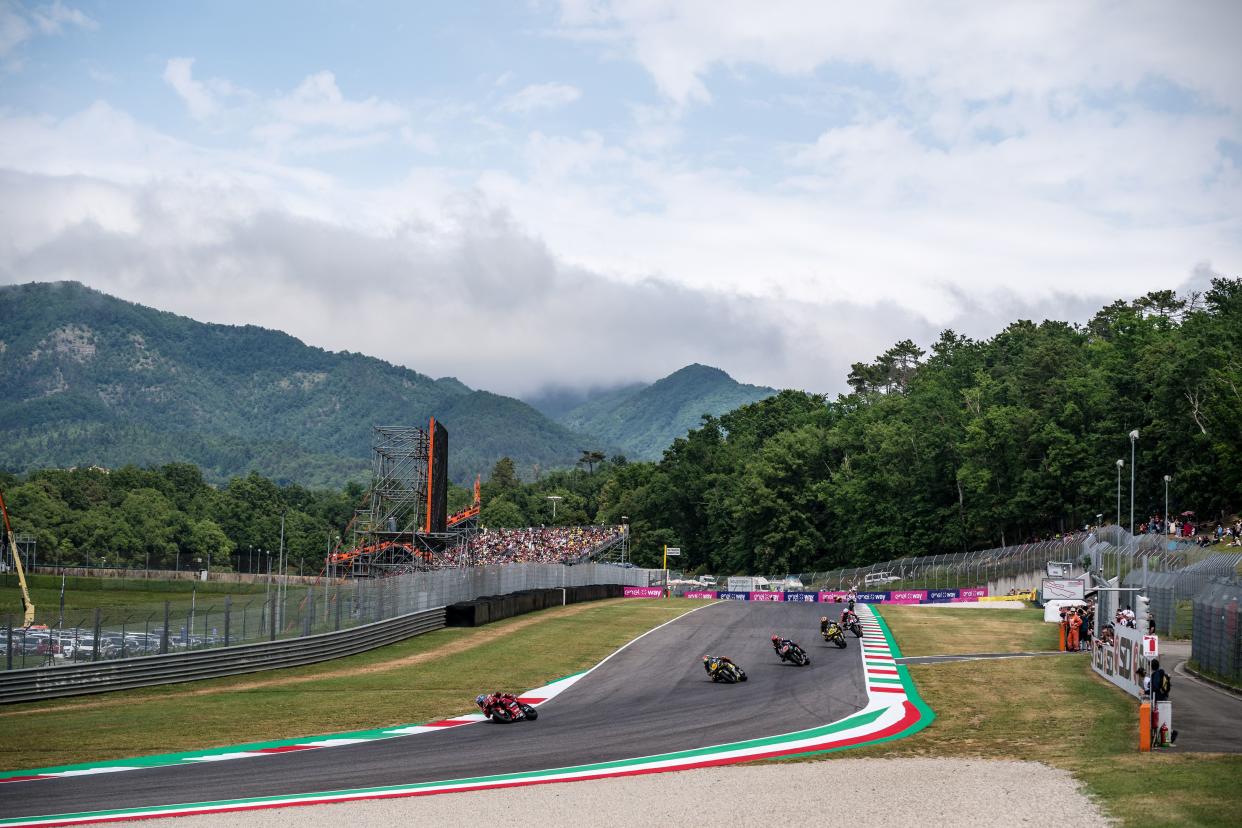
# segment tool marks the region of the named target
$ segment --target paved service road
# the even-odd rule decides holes
[[[1179,738],[1172,751],[1242,753],[1242,697],[1192,677],[1183,670],[1190,653],[1190,645],[1185,643],[1160,641],[1161,655],[1160,660],[1165,668],[1174,668],[1170,698],[1173,704],[1173,725],[1179,732]]]
[[[500,725],[488,722],[357,745],[187,766],[182,765],[73,778],[46,779],[0,784],[0,817],[30,816],[415,783],[559,767],[642,756],[784,733],[830,723],[866,706],[867,698],[857,641],[851,637],[846,651],[825,645],[818,636],[819,606],[814,604],[721,602],[691,613],[639,640],[557,697],[540,706],[539,721]],[[736,685],[712,685],[700,663],[705,653],[730,656],[748,672],[749,682]],[[791,638],[807,649],[813,664],[801,668],[779,662],[768,639],[775,632]]]

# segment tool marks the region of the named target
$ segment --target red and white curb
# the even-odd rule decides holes
[[[429,722],[319,737],[309,737],[304,741],[286,741],[225,747],[185,753],[158,755],[115,763],[86,764],[33,770],[0,777],[0,784],[131,771],[162,767],[247,759],[303,751],[345,746],[433,732],[486,721],[481,713],[463,715]],[[567,676],[521,694],[518,700],[536,707],[556,697],[637,641],[688,614],[710,606],[705,604],[654,628],[631,640],[588,670]]]
[[[838,721],[823,726],[785,734],[670,753],[547,770],[399,786],[268,797],[0,820],[0,826],[53,826],[210,813],[216,813],[374,799],[419,796],[666,772],[849,748],[909,736],[926,726],[934,716],[915,691],[904,668],[894,666],[895,648],[889,646],[885,631],[867,606],[859,606],[860,621],[865,619],[862,653],[868,698],[866,707]],[[546,686],[562,692],[587,673],[583,673]],[[483,718],[479,717],[459,717],[464,725]],[[437,729],[437,722],[413,727]]]

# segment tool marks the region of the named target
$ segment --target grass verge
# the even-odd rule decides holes
[[[1057,650],[1058,638],[1056,625],[1042,623],[1042,610],[1033,608],[1019,609],[980,608],[954,609],[947,607],[884,605],[881,612],[897,639],[904,656],[917,656],[998,652],[1021,652]]]
[[[1134,700],[1094,675],[1085,655],[920,665],[909,668],[922,696],[937,714],[929,728],[907,739],[850,752],[854,755],[893,757],[973,757],[1036,761],[1067,770],[1082,781],[1111,817],[1128,826],[1237,825],[1242,806],[1237,785],[1242,776],[1242,756],[1177,753],[1175,749],[1154,754],[1137,753],[1137,709]],[[942,629],[953,630],[946,616],[951,610],[884,607],[882,612],[905,656],[918,653],[906,651],[907,645],[942,649],[928,640],[927,618],[916,613],[932,613],[947,620]],[[1023,612],[1027,625],[1050,628]],[[1042,631],[1031,631],[1026,641],[1041,641]],[[1001,651],[997,641],[979,651]],[[985,611],[971,611],[972,618]]]
[[[66,700],[56,700],[0,709],[0,727],[5,732],[0,763],[6,769],[24,769],[413,723],[472,711],[474,694],[497,689],[525,690],[589,667],[637,635],[704,604],[684,599],[637,600],[616,599],[543,611],[475,629],[445,629],[364,654],[306,667]]]
[[[264,599],[265,585],[212,582],[108,579],[75,577],[66,579],[63,616],[66,627],[93,625],[94,609],[101,609],[106,624],[118,624],[127,617],[132,625],[151,617],[153,621],[161,619],[165,601],[176,614],[189,608],[194,594],[196,606],[222,608],[225,594],[232,595],[235,607],[239,609],[250,601],[259,607]],[[34,575],[28,577],[30,597],[36,608],[36,623],[56,626],[61,616],[60,579],[54,576]],[[20,624],[23,608],[20,588],[14,575],[10,574],[0,577],[0,625],[9,616],[15,624]],[[306,588],[302,586],[289,586],[290,602],[300,599]]]

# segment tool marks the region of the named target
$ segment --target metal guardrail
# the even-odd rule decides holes
[[[21,702],[199,680],[309,664],[363,652],[445,627],[445,607],[439,607],[334,632],[232,647],[64,666],[31,668],[0,672],[0,704]]]

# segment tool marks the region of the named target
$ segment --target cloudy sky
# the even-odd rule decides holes
[[[455,3],[35,1],[0,0],[0,283],[74,279],[124,298],[209,321],[280,328],[323,348],[357,351],[503,393],[656,378],[692,361],[720,366],[745,382],[840,391],[850,362],[870,358],[903,337],[928,344],[943,327],[986,337],[1015,317],[1084,319],[1107,300],[1203,282],[1206,273],[1242,273],[1242,2],[857,3],[675,0]]]

